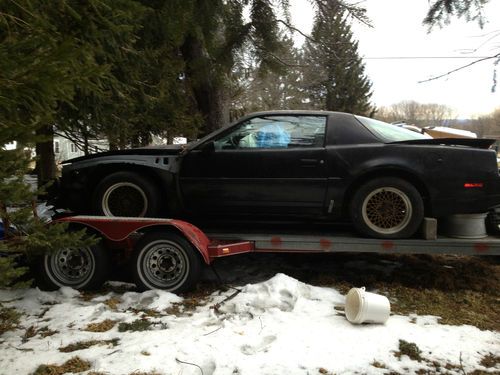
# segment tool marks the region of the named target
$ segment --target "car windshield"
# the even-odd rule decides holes
[[[424,139],[429,139],[433,137],[428,136],[430,135],[418,133],[414,131],[406,129],[402,127],[377,120],[371,118],[367,118],[362,116],[355,116],[357,120],[358,120],[374,134],[386,142],[396,142],[413,140]]]

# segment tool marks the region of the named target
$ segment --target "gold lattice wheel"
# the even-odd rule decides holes
[[[370,229],[378,233],[385,234],[392,234],[397,233],[404,229],[409,223],[413,215],[412,205],[409,197],[402,191],[393,187],[382,187],[374,190],[364,198],[362,209],[362,216],[365,223]]]

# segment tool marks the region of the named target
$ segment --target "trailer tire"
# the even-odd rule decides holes
[[[392,177],[383,177],[368,181],[355,192],[350,205],[350,213],[351,219],[357,231],[366,236],[370,237],[386,239],[408,238],[412,236],[418,229],[424,217],[424,207],[423,200],[418,190],[409,182],[400,178]]]
[[[134,280],[138,289],[142,291],[150,289],[161,289],[167,291],[176,293],[186,291],[193,287],[199,278],[201,271],[202,265],[200,257],[195,251],[193,247],[186,239],[179,235],[172,233],[151,232],[146,234],[140,239],[136,245],[133,263],[134,269]]]
[[[43,256],[37,260],[36,275],[37,285],[44,290],[56,290],[62,287],[70,287],[75,289],[88,290],[94,290],[100,288],[108,276],[109,264],[109,255],[105,248],[99,243],[95,245],[74,249],[64,248]]]
[[[92,202],[93,210],[99,215],[110,216],[143,217],[161,217],[163,207],[160,192],[158,186],[147,177],[138,174],[138,173],[126,171],[119,171],[111,174],[105,178],[98,184],[92,197]]]

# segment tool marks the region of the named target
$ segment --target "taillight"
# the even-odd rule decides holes
[[[484,187],[484,183],[480,182],[467,182],[465,183],[464,184],[464,188],[482,188]]]

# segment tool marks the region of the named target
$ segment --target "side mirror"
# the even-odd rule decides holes
[[[203,153],[211,153],[215,151],[215,145],[213,141],[209,141],[201,146],[200,149]]]

